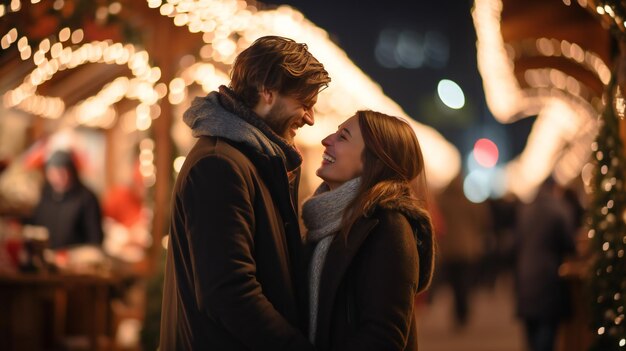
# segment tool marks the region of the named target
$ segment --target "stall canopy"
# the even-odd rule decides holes
[[[497,120],[502,123],[511,123],[523,118],[537,116],[524,151],[506,166],[506,174],[509,190],[523,199],[531,198],[538,184],[551,174],[561,183],[566,183],[583,173],[591,151],[590,147],[598,131],[597,117],[602,109],[602,94],[611,77],[610,63],[611,59],[611,38],[608,32],[592,14],[597,10],[592,1],[582,0],[547,1],[539,0],[516,1],[512,0],[476,0],[472,14],[477,34],[478,63],[489,108]]]

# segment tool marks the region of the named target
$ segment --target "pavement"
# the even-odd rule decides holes
[[[442,286],[433,292],[431,304],[422,304],[417,311],[418,317],[418,338],[420,351],[525,351],[523,335],[523,330],[520,323],[515,319],[512,280],[508,277],[502,277],[491,287],[478,287],[470,298],[469,320],[466,326],[462,328],[455,326],[452,316],[452,293],[448,286]]]

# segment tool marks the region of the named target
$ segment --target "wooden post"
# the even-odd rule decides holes
[[[165,96],[160,102],[161,112],[160,116],[154,120],[152,128],[155,145],[155,152],[156,182],[154,186],[153,231],[153,244],[150,250],[151,271],[157,268],[162,249],[161,241],[168,232],[169,222],[169,207],[172,183],[172,140],[170,134],[172,123],[172,106]],[[174,41],[171,31],[172,23],[161,23],[165,20],[171,22],[171,19],[160,16],[154,19],[154,32],[148,43],[147,50],[152,53],[155,64],[161,68],[161,81],[167,84],[172,80],[175,74],[172,67],[173,61],[172,53],[161,43],[170,43]]]
[[[156,181],[154,186],[153,221],[153,244],[149,251],[149,270],[153,272],[158,267],[161,259],[162,247],[161,243],[164,236],[168,234],[170,221],[170,207],[173,179],[173,141],[170,133],[172,128],[174,116],[174,109],[166,96],[160,101],[161,115],[153,121],[152,133],[155,143],[155,153]],[[186,55],[196,53],[202,43],[201,34],[191,34],[186,27],[178,27],[173,24],[173,19],[160,15],[158,9],[150,9],[143,3],[132,4],[134,11],[141,12],[146,22],[145,45],[145,49],[150,53],[152,62],[161,69],[161,82],[168,84],[176,77],[179,67],[180,58]]]

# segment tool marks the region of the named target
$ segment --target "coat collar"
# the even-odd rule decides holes
[[[364,217],[355,223],[347,237],[347,243],[341,236],[336,235],[329,248],[324,268],[322,272],[320,283],[319,304],[320,308],[318,312],[318,325],[330,325],[331,314],[337,291],[355,255],[374,227],[378,224],[379,220],[371,217]],[[329,342],[328,327],[317,331],[322,333],[316,336],[317,341],[316,344],[319,349],[325,349]],[[332,273],[327,270],[332,268]]]
[[[288,170],[292,171],[301,165],[302,159],[298,150],[283,138],[279,136],[267,125],[263,119],[238,100],[229,88],[221,86],[219,92],[212,92],[205,97],[198,97],[193,100],[191,107],[184,112],[183,121],[191,128],[193,137],[209,136],[223,137],[237,142],[244,143],[263,153],[274,156],[279,156],[283,159]]]

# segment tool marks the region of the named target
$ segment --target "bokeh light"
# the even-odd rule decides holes
[[[475,203],[479,203],[483,202],[489,198],[500,198],[506,194],[508,185],[506,171],[501,167],[494,167],[489,169],[483,168],[478,168],[470,171],[463,181],[463,191],[466,198]]]
[[[463,91],[459,85],[453,81],[446,79],[442,79],[438,84],[437,91],[439,97],[444,104],[450,108],[455,109],[461,109],[465,104],[465,97]]]
[[[386,28],[380,32],[378,38],[375,49],[375,57],[380,65],[387,68],[397,68],[416,69],[426,66],[436,68],[441,68],[447,65],[449,57],[449,43],[445,35],[436,31],[430,31],[422,33],[409,29],[400,30],[391,28]]]
[[[489,183],[490,177],[488,171],[479,169],[471,172],[465,177],[463,184],[463,190],[466,198],[472,202],[476,203],[480,203],[485,201],[489,197],[490,193],[490,188]]]
[[[473,155],[477,163],[482,166],[486,168],[490,168],[495,166],[498,160],[499,155],[499,151],[497,145],[492,141],[486,138],[482,138],[477,140],[474,146]]]

